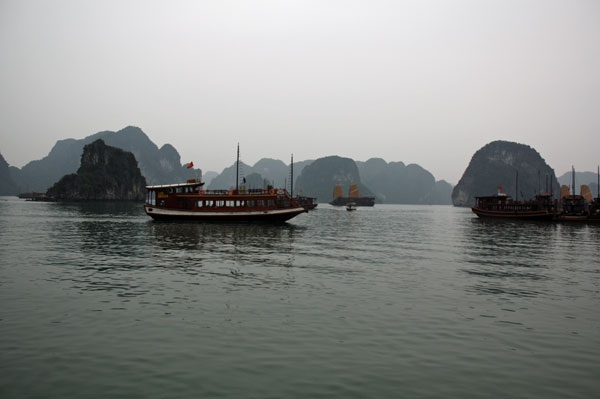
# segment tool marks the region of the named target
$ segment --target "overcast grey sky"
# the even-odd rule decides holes
[[[298,161],[336,154],[362,161],[372,157],[419,164],[439,178],[457,184],[475,151],[498,138],[534,146],[559,175],[574,165],[578,171],[595,170],[600,160],[600,1],[564,0],[351,1],[275,1],[171,1],[0,0],[0,151],[9,164],[20,167],[47,154],[58,139],[84,137],[102,130],[119,130],[129,125],[139,126],[159,147],[169,142],[179,151],[183,162],[193,161],[198,168],[219,171],[235,162],[235,147],[239,141],[243,162],[252,164],[264,157]]]

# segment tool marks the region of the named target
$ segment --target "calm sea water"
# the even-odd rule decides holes
[[[316,211],[297,217],[284,226],[152,222],[138,203],[72,204],[26,202],[4,197],[0,201],[0,398],[13,398],[593,398],[600,392],[600,226],[481,221],[468,210],[446,206],[379,205],[350,212],[321,204]]]

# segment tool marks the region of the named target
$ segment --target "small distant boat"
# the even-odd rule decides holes
[[[345,206],[349,202],[353,202],[357,206],[374,206],[375,202],[375,197],[361,197],[359,193],[358,185],[354,183],[350,185],[348,197],[343,197],[342,188],[340,184],[336,184],[334,188],[333,199],[329,204],[336,206]]]
[[[34,191],[31,192],[18,194],[18,198],[27,200],[28,201],[52,201],[53,199],[54,198],[48,197],[45,193],[41,193]]]
[[[302,213],[307,212],[285,189],[247,189],[243,186],[239,187],[237,183],[235,189],[225,190],[203,190],[204,183],[199,179],[188,179],[187,183],[147,186],[147,197],[144,209],[147,215],[157,220],[189,220],[212,221],[259,222],[284,222]],[[238,148],[238,167],[239,165],[239,146]]]
[[[352,202],[348,202],[346,205],[346,210],[349,211],[355,211],[357,210],[356,205],[356,203]]]

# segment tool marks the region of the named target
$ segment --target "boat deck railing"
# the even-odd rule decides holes
[[[288,194],[286,189],[279,188],[281,189],[249,189],[227,190],[220,189],[216,190],[199,190],[192,193],[198,195],[213,195],[217,196],[230,195],[281,195]]]

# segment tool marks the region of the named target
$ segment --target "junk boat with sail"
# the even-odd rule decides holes
[[[333,199],[330,203],[331,205],[340,206],[345,206],[351,202],[356,206],[374,206],[375,202],[375,197],[361,197],[359,193],[358,185],[354,183],[350,185],[348,197],[344,197],[342,192],[342,188],[340,184],[337,184],[334,186]]]

